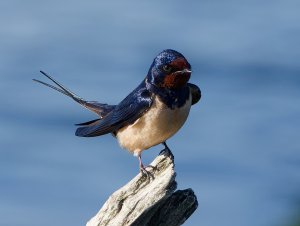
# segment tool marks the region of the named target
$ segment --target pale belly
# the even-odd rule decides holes
[[[136,155],[145,150],[153,146],[161,143],[165,141],[172,136],[182,127],[186,120],[188,116],[190,110],[191,104],[191,95],[184,105],[180,108],[170,109],[156,97],[153,101],[153,103],[150,110],[147,112],[133,124],[125,127],[121,129],[117,132],[116,136],[119,142],[120,146],[126,149]]]

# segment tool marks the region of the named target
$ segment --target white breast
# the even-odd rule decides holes
[[[158,97],[154,98],[151,108],[140,118],[133,124],[128,126],[121,129],[117,132],[116,136],[119,142],[120,146],[135,154],[136,155],[141,152],[153,146],[161,143],[165,141],[173,135],[182,127],[188,116],[190,110],[191,104],[191,94],[189,98],[186,102],[185,105],[179,108],[169,109],[164,103],[160,101]]]

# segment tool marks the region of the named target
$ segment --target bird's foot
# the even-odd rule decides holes
[[[145,167],[141,162],[139,169],[140,167],[140,172],[142,175],[148,177],[146,178],[150,178],[154,179],[153,174],[148,170],[145,168],[150,168],[155,169],[156,167],[149,165]]]
[[[140,173],[144,174],[142,175],[147,175],[151,173],[145,169],[147,168],[143,167],[140,167]]]
[[[143,176],[146,175],[148,179],[149,178],[155,179],[154,178],[154,177],[152,173],[145,168],[152,168],[152,170],[154,170],[157,168],[151,165],[149,165],[145,167],[142,162],[141,156],[141,152],[138,152],[137,156],[139,161],[139,167],[140,171]]]

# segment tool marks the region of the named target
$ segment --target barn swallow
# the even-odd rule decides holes
[[[42,81],[34,79],[33,80],[47,86],[68,96],[84,107],[98,115],[97,119],[75,125],[80,126],[76,131],[74,135],[82,137],[93,137],[111,133],[118,141],[121,147],[127,150],[137,156],[139,161],[139,167],[141,172],[147,172],[142,162],[141,155],[142,151],[146,150],[155,145],[164,144],[167,149],[166,140],[172,136],[182,127],[186,120],[190,111],[191,106],[197,103],[201,97],[201,91],[197,86],[188,82],[192,73],[191,66],[183,55],[175,50],[167,49],[158,54],[151,65],[146,77],[137,88],[133,90],[130,94],[117,105],[111,105],[100,103],[96,101],[87,101],[73,93],[55,80],[43,71],[40,72],[58,86],[51,85]]]

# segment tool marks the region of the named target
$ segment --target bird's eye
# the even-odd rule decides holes
[[[168,73],[171,72],[172,68],[170,65],[164,65],[163,68],[164,71]]]

